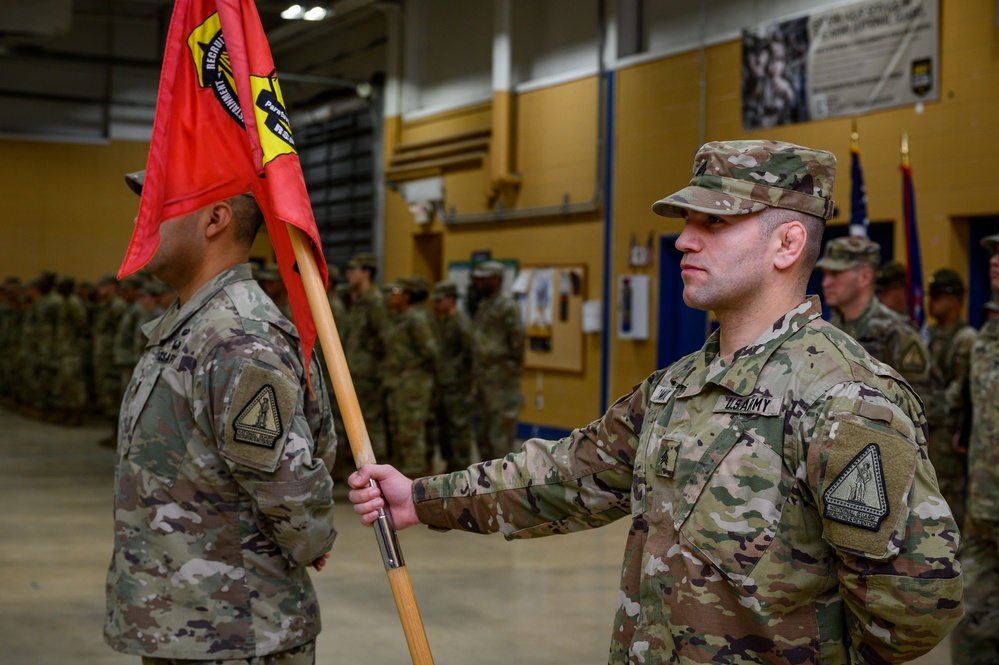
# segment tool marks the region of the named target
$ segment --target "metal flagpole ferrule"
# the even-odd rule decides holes
[[[401,568],[405,564],[395,529],[393,527],[390,516],[384,507],[378,510],[378,517],[373,525],[384,566],[386,571]],[[378,488],[377,482],[371,478],[370,483],[373,488]]]

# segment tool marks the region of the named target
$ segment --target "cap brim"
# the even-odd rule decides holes
[[[654,203],[652,209],[655,214],[666,217],[682,217],[685,210],[717,215],[743,215],[758,212],[768,207],[766,204],[722,193],[714,190],[696,186],[689,186]]]
[[[141,196],[143,184],[144,184],[145,170],[129,173],[124,176],[126,184],[136,194]]]
[[[991,252],[995,252],[999,244],[999,237],[995,236],[987,236],[981,240],[981,246]]]
[[[859,260],[853,262],[827,258],[824,258],[817,261],[814,268],[825,270],[828,270],[840,272],[853,268],[860,264]]]

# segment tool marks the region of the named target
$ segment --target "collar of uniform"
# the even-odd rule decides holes
[[[236,282],[252,279],[252,270],[249,263],[242,263],[220,273],[206,283],[178,310],[178,300],[174,301],[169,310],[161,317],[155,330],[149,331],[149,346],[154,346],[160,344],[162,340],[169,338],[195,313],[199,310],[221,290],[227,286]]]
[[[778,319],[751,344],[737,351],[730,359],[723,361],[719,356],[719,330],[712,333],[695,362],[680,397],[688,397],[698,394],[706,385],[715,384],[743,397],[753,393],[762,368],[770,356],[790,336],[821,315],[821,304],[818,296],[812,295]]]

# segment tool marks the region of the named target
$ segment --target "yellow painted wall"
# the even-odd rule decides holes
[[[994,121],[999,94],[999,40],[993,0],[945,0],[941,4],[941,99],[918,113],[912,106],[874,113],[857,118],[871,219],[898,222],[902,216],[898,149],[900,132],[908,132],[915,181],[925,275],[947,265],[965,273],[968,252],[963,239],[968,217],[999,214],[994,156],[999,152],[999,129]],[[685,184],[699,139],[773,138],[831,149],[842,163],[834,195],[840,207],[839,224],[849,219],[849,117],[744,134],[741,129],[739,89],[740,43],[730,42],[704,49],[705,109],[700,109],[701,54],[692,52],[624,68],[616,73],[613,180],[613,278],[628,271],[656,276],[658,267],[627,268],[630,236],[679,233],[680,223],[653,216],[650,203]],[[47,268],[89,280],[118,267],[128,241],[138,201],[122,184],[122,173],[144,164],[148,144],[123,142],[102,146],[0,141],[0,196],[5,205],[0,221],[0,273],[29,277]],[[468,259],[473,251],[490,250],[495,258],[513,258],[524,264],[584,264],[587,268],[586,299],[602,299],[603,210],[566,219],[556,217],[447,227],[438,218],[424,228],[416,225],[399,193],[387,189],[384,280],[426,269],[414,254],[416,234],[440,234],[443,263]],[[573,203],[593,197],[597,152],[597,89],[594,77],[516,95],[512,104],[512,162],[522,181],[512,203],[517,208],[560,204],[566,192]],[[568,428],[585,423],[600,414],[600,335],[586,336],[583,373],[545,372],[542,378],[544,407],[536,408],[537,373],[526,371],[523,386],[527,402],[522,421]],[[491,105],[483,104],[405,123],[397,117],[386,119],[386,157],[397,141],[416,142],[492,126]],[[610,341],[609,399],[614,399],[656,369],[656,290],[653,278],[650,342]],[[462,214],[488,210],[491,169],[487,159],[478,168],[444,171],[447,203]],[[904,229],[896,223],[896,247],[904,247]],[[267,239],[261,239],[253,254],[267,255]]]
[[[624,68],[616,73],[613,180],[613,278],[628,272],[653,276],[650,341],[644,342],[611,340],[608,397],[612,400],[656,369],[657,267],[629,268],[627,258],[632,235],[644,242],[650,232],[672,235],[682,230],[680,222],[656,217],[649,208],[655,200],[682,187],[689,178],[692,158],[702,135],[704,139],[774,138],[832,150],[841,162],[834,194],[840,213],[830,224],[846,224],[850,211],[849,157],[851,118],[839,118],[746,133],[742,132],[740,109],[740,43],[735,41],[706,48],[703,54],[705,101],[703,112],[700,103],[702,54],[692,52]],[[896,222],[896,248],[904,248],[898,146],[903,130],[908,133],[915,186],[925,276],[946,265],[966,273],[967,251],[963,240],[968,217],[999,214],[994,158],[999,148],[999,128],[993,120],[999,97],[999,34],[995,27],[995,6],[990,0],[945,1],[941,3],[941,101],[925,105],[921,113],[911,106],[857,117],[871,220]],[[517,207],[560,199],[563,192],[584,190],[591,183],[595,133],[581,109],[595,109],[595,103],[579,103],[589,89],[595,96],[595,82],[590,79],[520,95],[515,100],[515,167],[524,176]],[[429,230],[443,234],[446,260],[467,259],[471,251],[491,248],[494,256],[529,263],[548,261],[581,262],[588,266],[588,299],[601,298],[602,220],[599,213],[577,224],[548,220],[448,228],[436,221]],[[532,408],[535,376],[526,372],[523,385],[528,404],[521,416],[522,421],[566,427],[580,426],[594,416],[599,392],[599,336],[587,337],[587,363],[583,376],[545,379],[545,409]],[[389,193],[387,246],[399,275],[409,269],[405,243],[415,230],[397,194]],[[460,202],[459,212],[475,207],[489,181],[484,169],[445,175],[448,201]],[[424,138],[437,135],[434,120],[424,118],[418,128]],[[481,106],[473,110],[481,127],[489,124]],[[613,293],[609,306],[613,314],[617,305]]]
[[[46,269],[90,280],[108,272],[116,272],[125,254],[139,200],[126,186],[123,179],[124,172],[143,168],[148,151],[148,143],[122,142],[106,145],[74,145],[38,142],[0,141],[0,194],[4,209],[0,217],[0,274],[30,278]]]

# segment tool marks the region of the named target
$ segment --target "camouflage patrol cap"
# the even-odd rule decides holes
[[[411,294],[426,296],[430,293],[430,285],[427,279],[421,275],[414,275],[408,278],[411,288]]]
[[[341,271],[335,264],[329,263],[327,265],[329,280],[332,284],[333,283],[339,282],[341,278]]]
[[[145,279],[141,276],[137,274],[133,274],[126,277],[121,280],[120,285],[121,288],[126,289],[133,288],[138,289],[145,283]]]
[[[836,172],[836,158],[832,153],[783,142],[768,140],[708,142],[695,153],[692,177],[687,187],[654,203],[652,209],[656,214],[666,217],[681,217],[686,209],[708,214],[741,215],[758,212],[768,207],[786,208],[828,220],[833,216],[834,206],[831,196]]]
[[[129,188],[136,194],[141,196],[145,175],[145,170],[138,171],[125,174],[125,181]]]
[[[404,278],[399,278],[390,282],[383,284],[381,288],[382,292],[386,295],[408,292],[406,287]]]
[[[356,254],[347,262],[346,267],[349,268],[362,268],[375,269],[377,266],[377,259],[374,254],[365,252]]]
[[[999,234],[995,234],[988,236],[984,237],[981,241],[981,246],[993,253],[995,253],[999,247]]]
[[[431,297],[435,300],[439,300],[448,297],[457,297],[457,288],[454,283],[447,281],[440,281],[435,286]]]
[[[899,262],[895,261],[890,261],[883,266],[878,272],[876,283],[878,289],[885,289],[895,287],[905,287],[907,270],[905,266]]]
[[[948,294],[963,295],[965,291],[965,286],[963,280],[959,274],[952,269],[946,268],[942,268],[934,273],[930,278],[929,287],[929,295],[934,296]]]
[[[502,276],[504,271],[504,264],[498,261],[490,260],[475,265],[472,270],[472,278],[485,278],[498,276]]]
[[[862,264],[870,265],[876,268],[880,262],[880,244],[867,238],[856,236],[848,236],[831,240],[827,243],[823,257],[816,264],[816,268],[835,271],[842,271],[850,269]]]
[[[999,297],[998,299],[994,293],[992,298],[982,306],[984,309],[990,311],[999,312]]]

